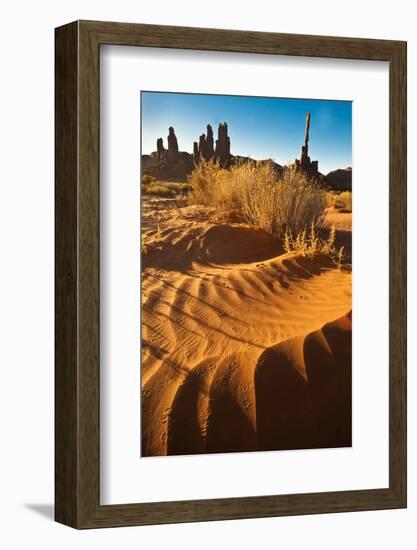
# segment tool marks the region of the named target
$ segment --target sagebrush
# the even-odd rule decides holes
[[[175,182],[157,181],[156,178],[151,178],[147,176],[143,176],[142,181],[142,193],[146,195],[153,195],[163,197],[173,197],[181,195],[185,195],[191,191],[191,187],[190,184],[183,182]],[[146,177],[146,184],[144,181]]]
[[[190,202],[214,207],[220,217],[233,214],[243,221],[263,229],[273,236],[283,238],[286,230],[296,234],[314,222],[316,227],[322,225],[326,201],[326,192],[317,184],[308,180],[304,174],[294,169],[288,168],[282,175],[278,175],[272,163],[264,162],[245,162],[233,165],[230,169],[224,169],[212,161],[202,161],[195,168],[189,179],[193,190],[190,194]]]
[[[327,198],[328,206],[332,206],[338,209],[343,210],[347,212],[352,212],[352,192],[349,191],[337,192],[332,191],[327,193]]]

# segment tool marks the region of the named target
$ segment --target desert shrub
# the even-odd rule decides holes
[[[352,193],[348,191],[344,191],[346,192],[341,192],[336,198],[335,204],[336,208],[338,208],[351,212],[352,210]]]
[[[154,183],[149,184],[144,191],[144,193],[152,195],[160,196],[165,197],[172,197],[176,195],[176,193],[174,189],[164,184]]]
[[[191,203],[209,206],[218,206],[220,189],[218,185],[218,176],[221,169],[217,163],[211,161],[207,162],[201,159],[198,165],[197,164],[189,177],[189,182],[192,187],[192,192],[190,193],[189,200]]]
[[[148,175],[143,175],[142,178],[141,183],[146,186],[156,181],[156,177]]]
[[[350,212],[352,211],[352,194],[350,191],[346,191],[338,193],[333,191],[327,193],[327,205]]]
[[[292,233],[289,228],[286,229],[283,244],[285,252],[295,252],[305,256],[311,257],[318,253],[319,253],[331,256],[336,256],[338,252],[335,247],[335,238],[336,234],[334,224],[330,230],[327,239],[324,239],[318,232],[313,221],[307,229],[307,227],[295,234]]]
[[[272,164],[248,162],[237,164],[226,170],[221,168],[214,162],[202,161],[194,170],[189,179],[193,189],[190,195],[190,202],[214,207],[219,216],[234,213],[238,215],[241,220],[263,229],[272,235],[282,237],[287,229],[293,233],[298,233],[314,221],[317,226],[321,225],[326,204],[326,192],[300,172],[289,168],[279,178]]]
[[[177,185],[178,193],[180,194],[185,193],[183,194],[189,193],[194,189],[190,183],[178,183]]]
[[[326,194],[326,206],[329,207],[334,207],[335,205],[337,193],[336,193],[333,191],[327,191]]]
[[[189,183],[181,182],[175,182],[157,181],[155,177],[152,181],[146,184],[142,183],[141,189],[144,194],[147,194],[160,196],[171,197],[177,195],[187,194],[191,191],[192,187]]]
[[[307,226],[295,235],[287,228],[283,240],[283,244],[285,252],[295,252],[305,257],[313,257],[317,254],[322,254],[330,257],[337,266],[341,269],[345,256],[344,246],[337,248],[335,244],[336,232],[334,225],[331,226],[327,238],[324,238],[317,230],[313,221],[307,230]]]

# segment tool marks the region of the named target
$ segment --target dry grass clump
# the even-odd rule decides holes
[[[189,183],[181,182],[175,182],[157,181],[156,178],[144,175],[142,178],[142,193],[146,195],[150,195],[164,197],[172,197],[189,193],[193,189]]]
[[[145,188],[142,187],[142,190],[144,194],[145,194],[164,197],[172,197],[176,195],[175,190],[165,185],[160,184],[156,183],[152,183]]]
[[[305,257],[312,257],[318,254],[323,254],[331,257],[336,264],[341,268],[345,255],[343,246],[338,249],[335,245],[336,232],[333,224],[330,230],[327,239],[322,238],[318,232],[313,221],[307,231],[306,227],[295,235],[287,228],[284,237],[283,244],[285,252],[295,252]]]
[[[338,193],[336,192],[330,192],[327,194],[328,206],[333,206],[333,207],[346,212],[352,212],[352,192],[348,191]]]
[[[352,193],[348,191],[347,191],[340,193],[339,196],[338,195],[335,206],[343,210],[350,212],[352,211]]]
[[[298,233],[315,220],[316,225],[321,225],[326,204],[326,194],[324,190],[307,179],[301,172],[288,168],[280,178],[271,163],[261,163],[247,162],[234,165],[228,169],[221,169],[217,163],[202,161],[194,170],[189,179],[193,189],[190,195],[190,202],[214,207],[219,217],[234,214],[241,220],[263,229],[272,235],[283,238],[286,228],[293,233]]]
[[[328,255],[336,254],[335,243],[335,231],[334,224],[331,228],[327,239],[323,239],[318,233],[314,222],[312,222],[307,231],[307,227],[306,227],[294,235],[287,227],[284,237],[283,245],[286,252],[296,252],[302,255],[311,257],[318,253],[322,253]]]
[[[141,181],[142,185],[146,186],[152,183],[156,182],[156,177],[148,175],[144,174],[146,175],[143,175]]]

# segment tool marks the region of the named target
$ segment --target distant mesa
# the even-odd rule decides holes
[[[326,184],[333,190],[338,191],[352,191],[352,167],[348,167],[344,169],[339,169],[329,172],[325,177]]]
[[[167,139],[168,148],[164,149],[163,137],[157,139],[155,151],[149,155],[142,155],[142,174],[153,176],[161,180],[172,180],[185,181],[202,158],[206,161],[213,160],[219,163],[222,168],[229,168],[233,163],[245,161],[256,162],[251,158],[231,154],[231,141],[228,132],[228,126],[226,122],[221,122],[218,127],[218,135],[214,145],[213,128],[209,123],[206,128],[206,132],[200,135],[198,141],[193,142],[193,154],[179,150],[178,141],[173,126],[169,127]],[[311,114],[307,112],[304,141],[304,145],[302,145],[300,159],[295,159],[294,163],[283,167],[270,159],[258,161],[272,163],[278,175],[290,167],[294,167],[306,174],[308,178],[317,180],[328,187],[337,191],[351,190],[352,168],[340,169],[331,172],[325,176],[318,171],[318,160],[311,160],[308,151]]]

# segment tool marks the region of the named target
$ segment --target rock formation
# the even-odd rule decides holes
[[[164,149],[163,138],[158,138],[156,144],[156,150],[149,155],[142,155],[142,175],[148,175],[163,180],[186,181],[187,175],[191,174],[195,163],[195,159],[192,154],[179,150],[177,138],[173,127],[169,127],[168,149]],[[194,145],[194,155],[196,150]]]
[[[196,165],[201,159],[208,160],[214,159],[223,168],[229,168],[233,163],[250,162],[257,162],[250,158],[231,154],[231,141],[228,135],[228,124],[224,122],[218,125],[218,137],[214,144],[212,125],[208,124],[206,134],[200,134],[198,142],[194,140],[192,153],[179,150],[177,139],[173,126],[169,128],[168,143],[168,149],[164,149],[163,138],[157,138],[157,149],[149,155],[142,155],[142,173],[161,179],[186,181]],[[334,171],[325,176],[318,171],[318,161],[311,161],[308,152],[311,114],[307,112],[304,144],[301,149],[300,159],[296,159],[293,165],[282,166],[271,160],[257,161],[259,163],[268,162],[279,176],[288,169],[295,167],[304,173],[310,178],[321,182],[331,189],[340,190],[350,190],[352,178],[351,168]]]
[[[184,151],[179,151],[178,144],[174,129],[175,128],[169,127],[168,144],[168,149],[164,148],[163,137],[157,139],[155,151],[148,155],[142,155],[142,173],[163,180],[186,181],[188,176],[192,173],[195,165],[199,163],[201,159],[208,160],[214,160],[219,163],[221,167],[226,168],[230,167],[233,163],[252,162],[257,162],[249,157],[235,156],[231,155],[230,150],[230,138],[228,135],[228,127],[226,123],[221,123],[218,128],[218,138],[214,148],[213,130],[210,124],[207,125],[207,133],[199,135],[199,140],[193,142],[192,153]],[[278,175],[282,173],[283,167],[269,159],[264,161],[257,161],[258,163],[267,162],[273,166]]]
[[[205,155],[206,160],[213,158],[214,154],[214,145],[213,132],[212,128],[210,124],[208,124],[207,127],[206,148],[206,157]]]
[[[325,182],[328,187],[333,190],[338,191],[352,191],[352,168],[348,167],[344,169],[339,169],[329,172],[325,177]]]
[[[214,143],[212,126],[209,123],[207,126],[207,134],[202,133],[199,137],[198,152],[198,159],[211,160],[214,156]]]
[[[198,163],[199,157],[199,147],[197,142],[195,140],[193,143],[193,158],[195,163]]]
[[[167,138],[168,142],[168,146],[167,161],[170,163],[174,163],[178,161],[179,152],[177,139],[175,133],[174,128],[170,126],[169,130],[169,134]]]
[[[310,178],[316,178],[319,176],[318,167],[318,161],[311,161],[311,160],[308,154],[309,134],[311,115],[308,111],[306,116],[305,139],[304,144],[301,149],[301,158],[295,160],[295,166],[303,172]]]
[[[199,137],[199,144],[198,148],[199,152],[199,158],[202,159],[206,159],[206,138],[205,134],[201,134]]]
[[[157,158],[160,162],[161,161],[165,158],[165,150],[163,144],[163,138],[158,138],[157,141]]]
[[[308,153],[309,133],[310,123],[311,117],[311,113],[308,112],[306,116],[305,140],[305,142],[304,146],[302,146],[300,163],[302,168],[307,168],[309,161]]]
[[[218,138],[216,141],[215,155],[215,159],[219,162],[220,166],[225,167],[229,165],[231,160],[230,149],[230,139],[228,135],[228,127],[226,122],[219,124],[218,131]]]

